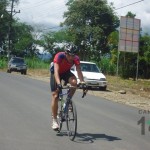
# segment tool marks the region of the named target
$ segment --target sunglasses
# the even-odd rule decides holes
[[[66,51],[66,55],[67,54],[71,56],[75,56],[75,54],[71,53],[69,52],[71,51]]]

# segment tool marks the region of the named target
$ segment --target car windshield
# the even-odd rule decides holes
[[[17,58],[19,59],[14,59],[13,58],[12,63],[24,63],[24,61],[25,60],[21,59]]]
[[[99,73],[100,71],[98,67],[97,68],[96,64],[80,63],[82,64],[80,64],[81,66],[81,70],[87,72],[94,72]]]

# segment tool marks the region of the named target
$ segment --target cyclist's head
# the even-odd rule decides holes
[[[78,47],[72,43],[70,43],[66,45],[65,48],[65,52],[70,55],[74,56],[78,51]]]

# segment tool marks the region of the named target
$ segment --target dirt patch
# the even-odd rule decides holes
[[[128,91],[128,92],[125,93],[127,94],[123,94],[119,93],[119,91],[108,90],[106,91],[89,91],[88,93],[93,95],[102,97],[108,100],[110,100],[116,102],[121,103],[132,106],[136,107],[141,109],[148,110],[150,109],[150,99],[148,98],[142,97],[139,95],[132,94],[132,93]]]

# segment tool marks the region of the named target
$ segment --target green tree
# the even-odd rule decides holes
[[[12,1],[14,5],[15,4],[19,3],[19,0],[1,0],[0,3],[0,47],[4,48],[2,49],[6,51],[7,51],[8,47],[8,39],[10,34],[11,36],[11,32],[9,33],[10,26],[10,22],[12,22],[12,23],[16,20],[12,18],[11,19],[11,14],[10,12],[12,4]]]
[[[56,44],[61,43],[65,43],[70,42],[72,38],[67,30],[59,30],[61,31],[54,32],[50,32],[43,34],[41,40],[38,41],[39,45],[43,46],[45,50],[49,51],[53,56],[56,52],[61,51],[63,50],[63,46],[62,48],[60,47],[56,47]]]
[[[111,32],[115,31],[119,24],[119,20],[117,16],[115,15],[114,14],[113,7],[108,5],[107,1],[105,0],[68,0],[70,1],[66,4],[68,8],[68,11],[64,13],[65,20],[62,24],[62,25],[67,26],[68,29],[73,38],[73,42],[79,46],[80,46],[81,50],[80,56],[84,59],[88,59],[88,58],[96,60],[100,60],[100,55],[109,52],[109,49],[107,44],[108,42],[108,36]]]
[[[126,17],[135,18],[136,14],[133,14],[130,10],[126,15]]]
[[[1,0],[0,3],[0,47],[4,47],[2,48],[6,49],[6,40],[8,32],[7,33],[9,26],[9,22],[8,24],[9,16],[9,15],[7,11],[6,12],[6,8],[8,5],[8,0]]]
[[[140,55],[139,62],[139,71],[141,76],[145,78],[150,78],[150,68],[149,70],[150,66],[150,35],[147,33],[146,33],[141,37],[140,42],[140,48],[139,57]]]
[[[68,42],[72,41],[72,37],[67,30],[63,29],[64,30],[60,30],[56,32],[54,32],[55,42],[60,43],[64,42]]]
[[[41,40],[41,46],[43,46],[45,50],[49,51],[52,55],[53,52],[54,44],[56,40],[54,36],[54,32],[48,32],[50,33],[43,34]]]
[[[119,35],[119,31],[115,31],[111,33],[108,37],[108,45],[110,50],[111,58],[110,62],[116,64],[117,64],[118,51],[118,47]]]
[[[35,53],[35,48],[33,47],[34,43],[34,38],[33,40],[32,34],[33,28],[31,26],[24,23],[21,23],[17,21],[15,21],[15,22],[12,26],[12,31],[11,33],[13,37],[12,42],[12,53],[16,55],[24,55],[22,54],[26,53],[30,56],[33,56]]]

